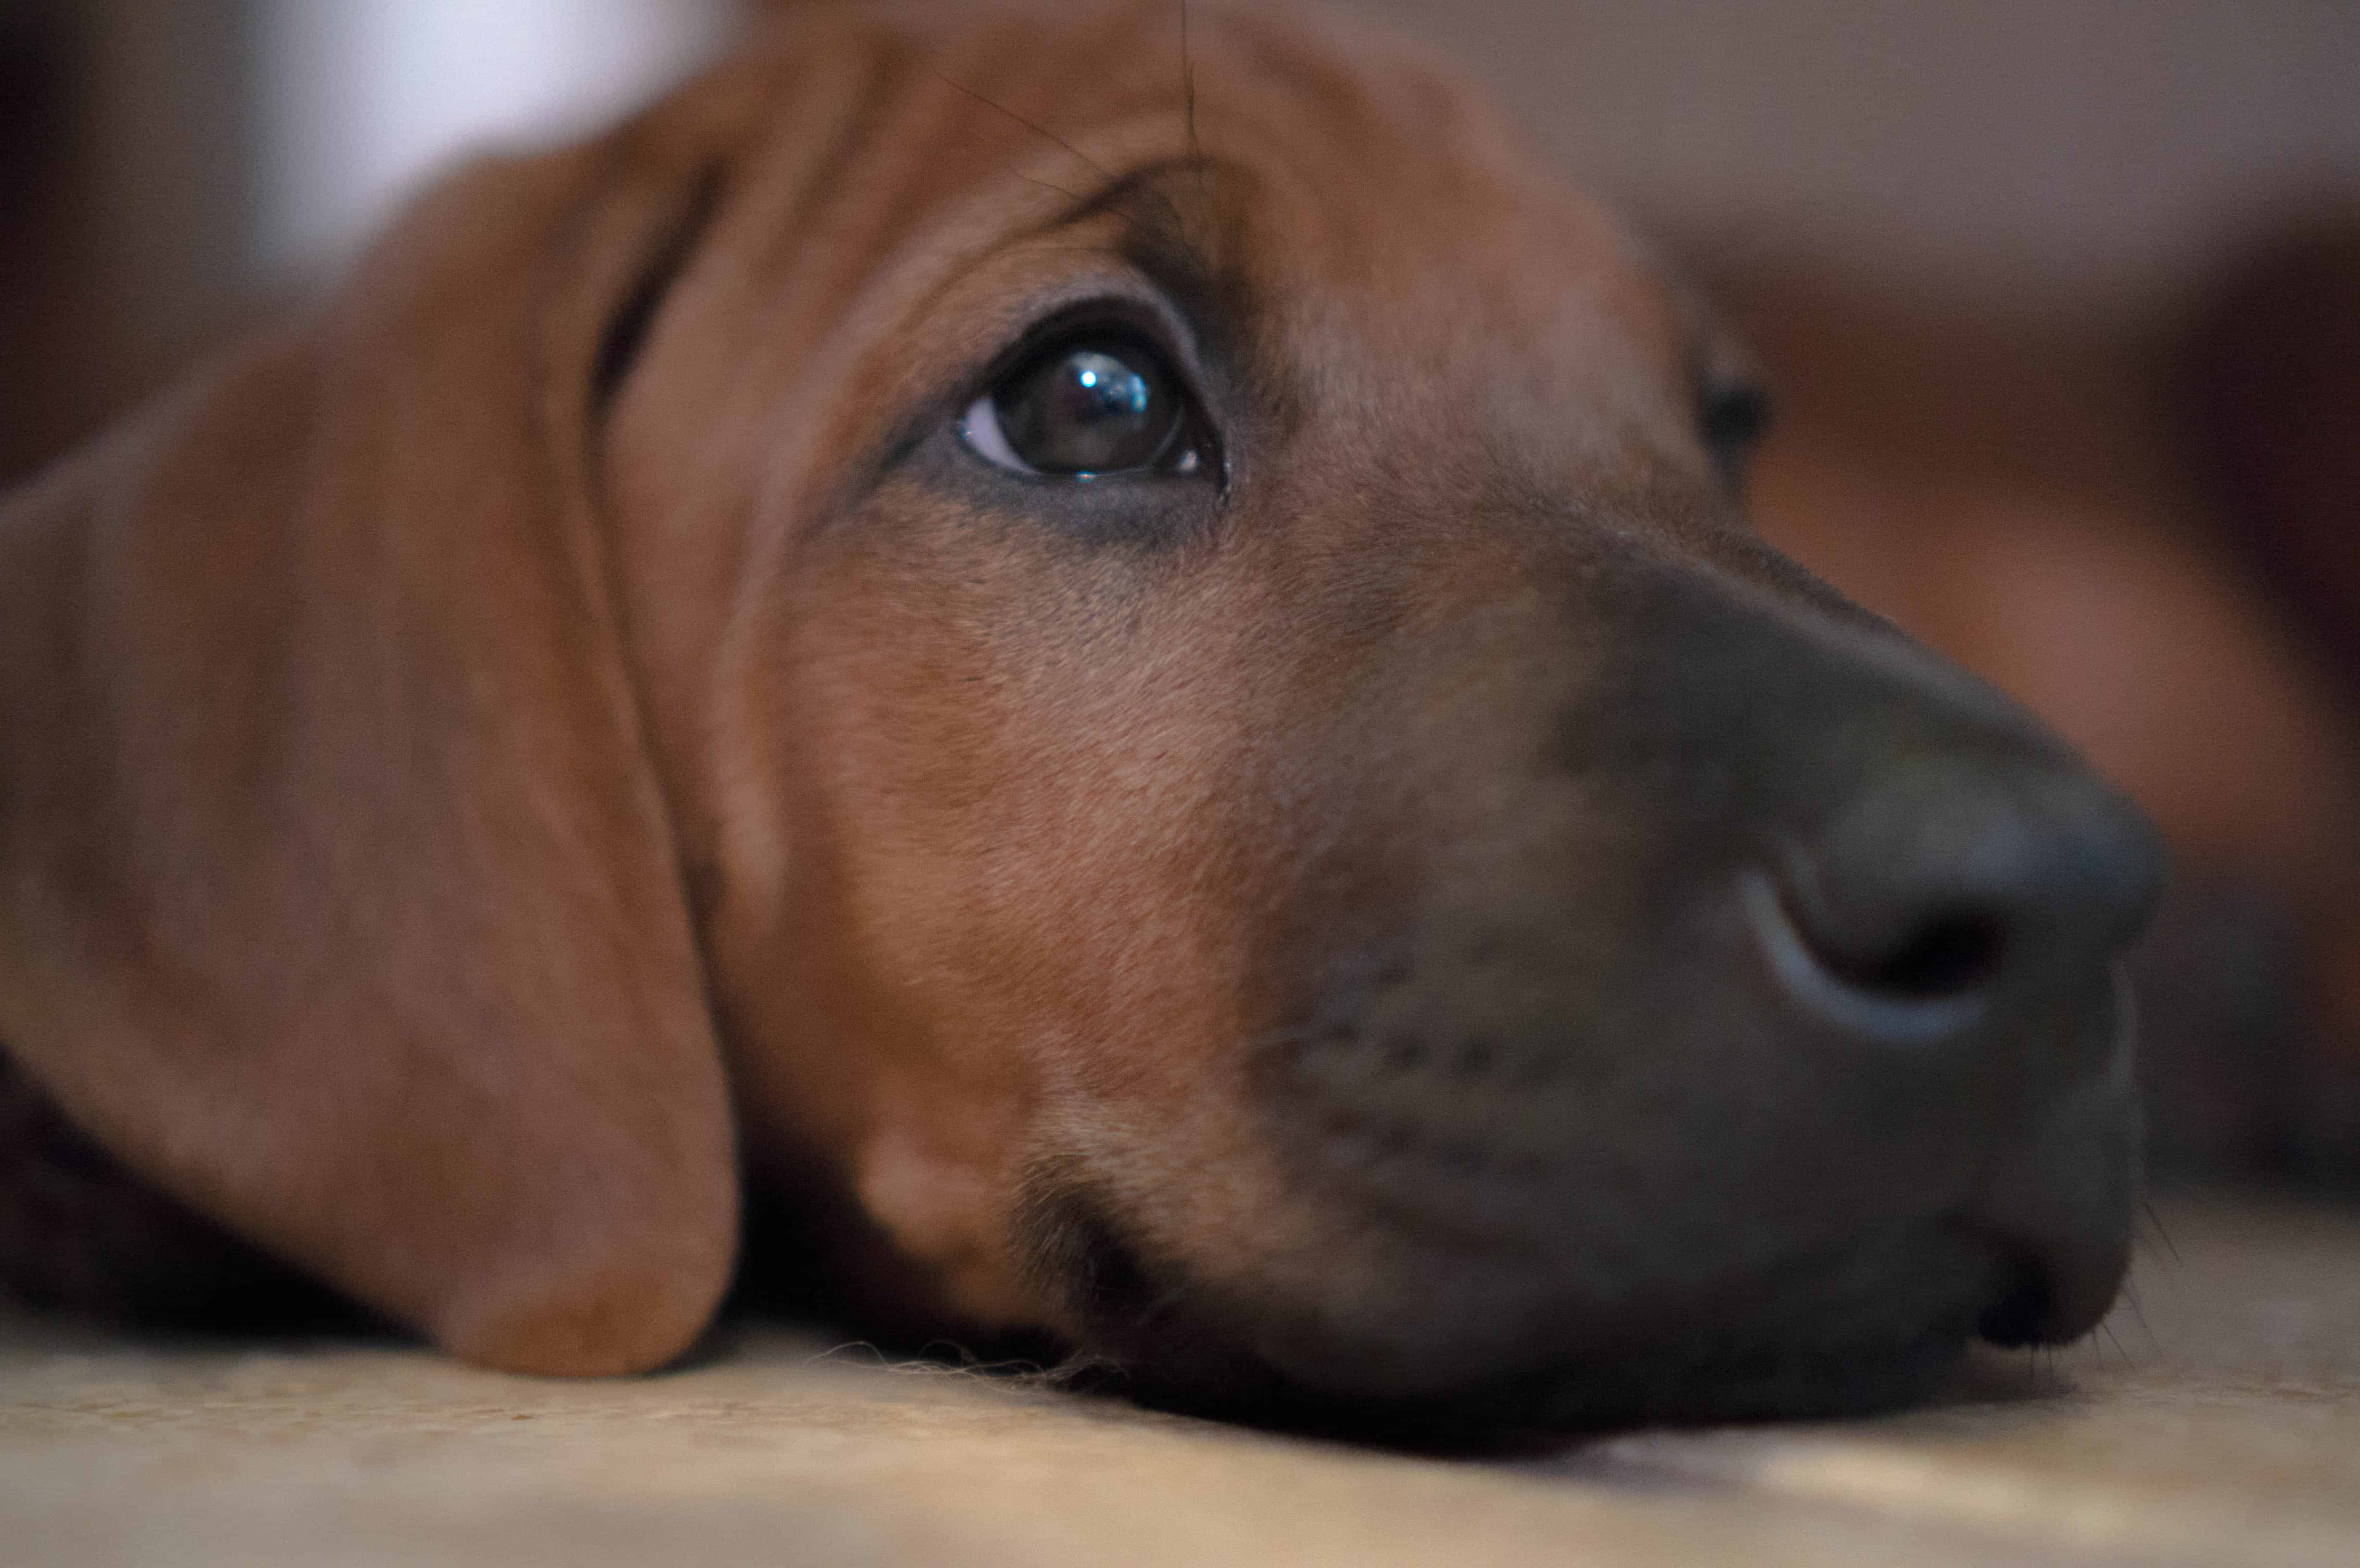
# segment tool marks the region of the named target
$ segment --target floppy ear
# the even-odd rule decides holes
[[[476,169],[432,196],[304,325],[247,352],[0,507],[0,1041],[84,1128],[146,1180],[463,1356],[510,1369],[583,1374],[646,1368],[674,1357],[705,1323],[734,1265],[738,1195],[730,1113],[662,799],[648,757],[608,589],[592,471],[598,382],[698,198],[693,182],[633,170],[616,144]]]

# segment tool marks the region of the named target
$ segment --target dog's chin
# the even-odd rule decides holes
[[[1317,1368],[1298,1375],[1244,1353],[1222,1359],[1202,1345],[1178,1351],[1157,1345],[1116,1357],[1121,1388],[1145,1405],[1245,1423],[1420,1446],[1476,1446],[1644,1426],[1673,1426],[1869,1415],[1926,1402],[1948,1385],[1965,1359],[1971,1335],[1961,1331],[1931,1331],[1911,1341],[1813,1349],[1728,1345],[1537,1364],[1455,1386],[1402,1393],[1356,1388]]]
[[[1126,1325],[1091,1336],[1087,1358],[1109,1370],[1107,1382],[1148,1405],[1252,1424],[1421,1445],[1480,1445],[1527,1436],[1585,1433],[1625,1428],[1867,1415],[1924,1402],[1944,1389],[1965,1358],[1973,1333],[1962,1320],[1930,1324],[1914,1334],[1795,1345],[1732,1336],[1596,1353],[1535,1346],[1444,1381],[1405,1380],[1370,1372],[1380,1360],[1335,1352],[1313,1356],[1274,1349],[1265,1338],[1175,1316],[1159,1323]]]
[[[1420,1444],[1480,1443],[1512,1434],[1865,1414],[1923,1401],[1939,1391],[1960,1366],[2005,1277],[2004,1259],[1972,1235],[1939,1225],[1794,1258],[1681,1300],[1666,1299],[1654,1281],[1623,1288],[1520,1259],[1435,1255],[1362,1303],[1314,1301],[1298,1290],[1211,1286],[1152,1263],[1095,1217],[1076,1233],[1066,1298],[1080,1306],[1083,1358],[1110,1370],[1110,1381],[1142,1402],[1236,1421]]]

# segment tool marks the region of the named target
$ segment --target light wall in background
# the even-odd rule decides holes
[[[1689,236],[1802,256],[1834,255],[1972,305],[2070,298],[2097,313],[2128,318],[2169,301],[2226,230],[2276,201],[2360,180],[2360,0],[1330,0],[1397,25],[1471,67],[1578,178]],[[251,177],[253,250],[266,277],[309,269],[342,253],[424,174],[468,147],[561,139],[609,118],[694,65],[726,40],[741,8],[727,0],[246,0],[253,16],[259,161]],[[1218,83],[1206,82],[1206,111],[1217,117]]]
[[[1349,8],[1397,23],[1474,68],[1567,168],[1630,206],[1736,248],[1828,257],[1977,308],[2063,310],[2130,320],[2174,299],[2230,230],[2324,191],[2360,192],[2360,0],[1348,0]]]
[[[2274,204],[2360,184],[2360,0],[1329,0],[1394,23],[1470,66],[1578,179],[1686,236],[1781,260],[1824,259],[1968,308],[2001,307],[2133,324],[2187,288],[2230,235]],[[257,292],[318,273],[377,223],[397,196],[469,147],[559,139],[629,107],[726,39],[739,7],[726,0],[71,0],[92,42],[96,225],[88,311],[135,368],[167,362]],[[1218,82],[1204,82],[1204,109],[1218,137]]]
[[[259,273],[275,278],[315,270],[350,249],[400,196],[433,170],[468,151],[563,140],[613,118],[700,63],[725,44],[738,16],[729,0],[257,0],[253,9],[258,160],[254,180],[253,250]]]

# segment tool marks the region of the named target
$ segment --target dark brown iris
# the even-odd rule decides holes
[[[1043,473],[1080,475],[1120,473],[1147,468],[1163,456],[1182,419],[1182,402],[1163,367],[1147,353],[1126,343],[1061,346],[1027,365],[993,390],[991,403],[1010,451],[1025,464]]]

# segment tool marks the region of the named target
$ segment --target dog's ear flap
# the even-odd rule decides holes
[[[677,1356],[706,1323],[735,1262],[738,1192],[731,1115],[660,787],[644,744],[606,572],[592,458],[598,390],[696,196],[694,181],[632,175],[613,146],[482,168],[426,200],[316,314],[71,461],[0,510],[0,1041],[81,1125],[141,1175],[257,1243],[470,1358],[514,1369],[584,1374],[651,1367]]]

